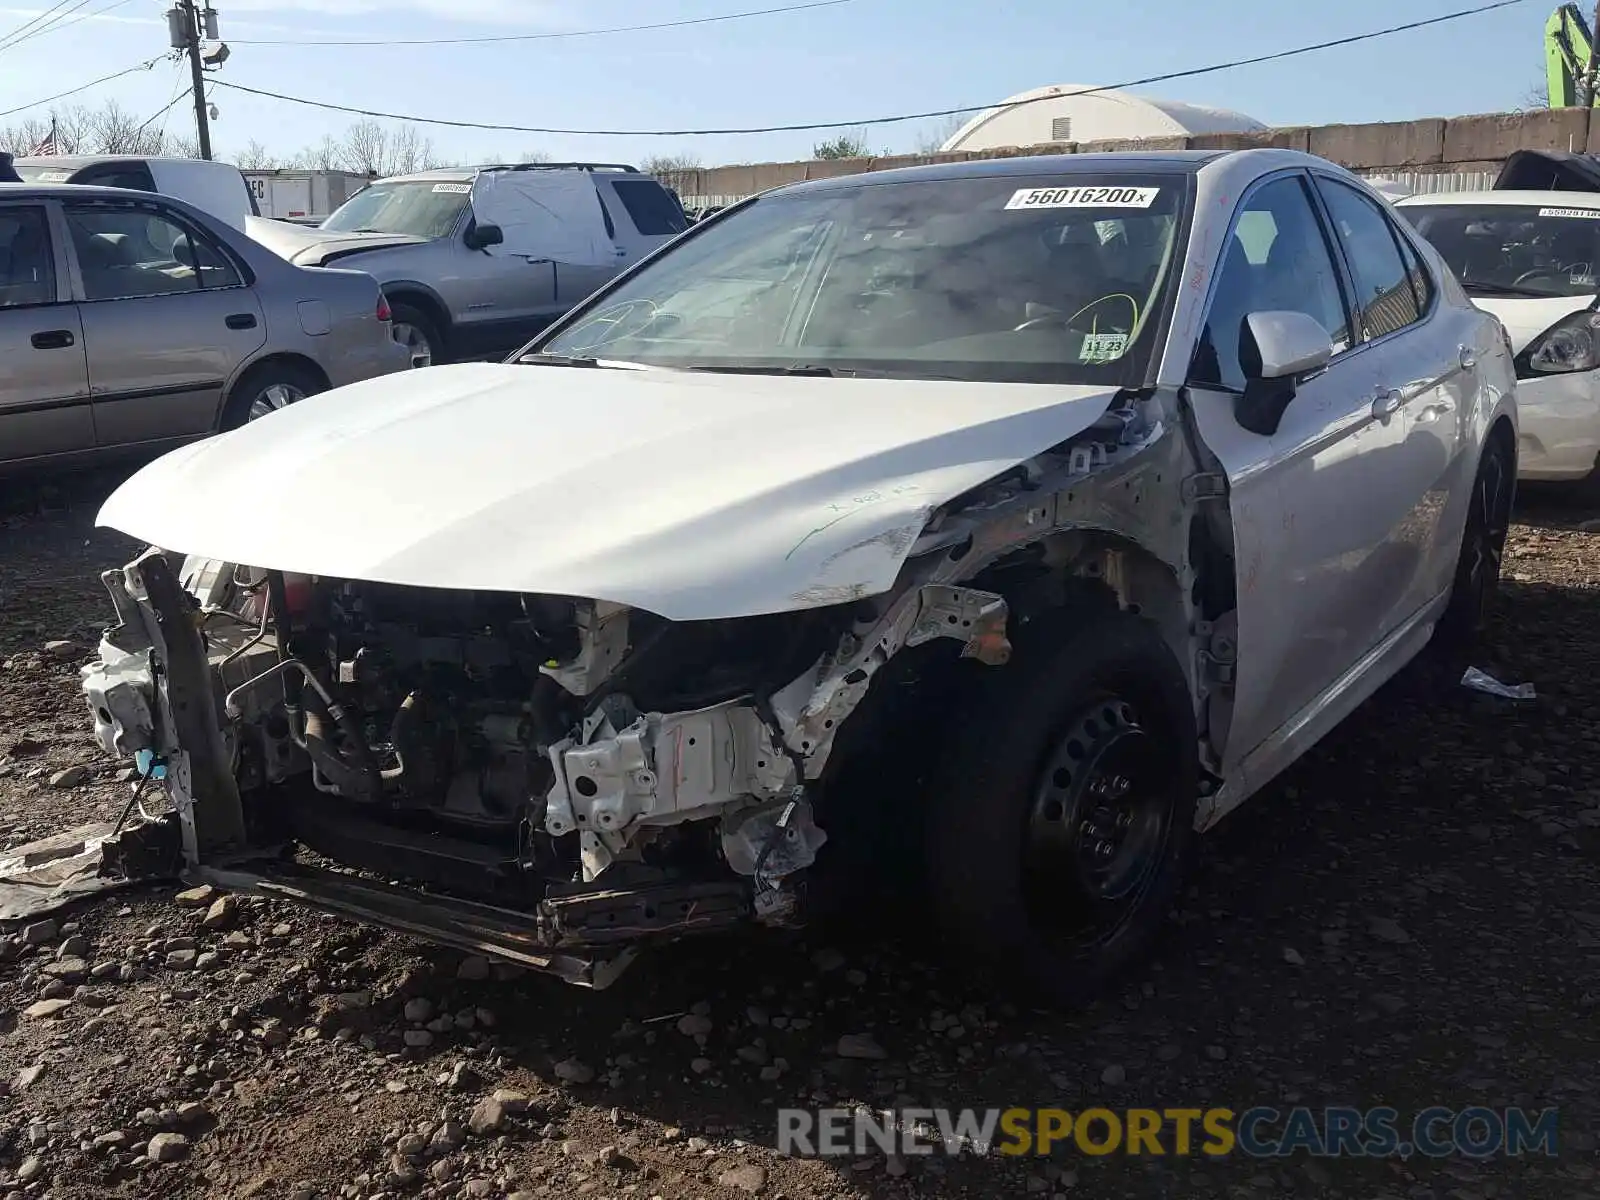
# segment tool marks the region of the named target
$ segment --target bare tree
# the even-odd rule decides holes
[[[164,130],[165,122],[156,117],[140,119],[112,99],[94,110],[80,105],[53,109],[46,114],[29,117],[0,129],[0,146],[16,154],[28,154],[41,145],[54,127],[57,152],[61,154],[124,154],[192,156],[195,152],[193,138],[187,135],[171,135]]]
[[[336,154],[339,166],[356,173],[383,176],[406,173],[443,165],[443,160],[435,153],[430,139],[426,138],[415,125],[403,124],[391,130],[374,120],[366,119],[352,124],[337,145]]]
[[[701,168],[701,159],[692,153],[673,154],[659,154],[648,157],[640,163],[640,170],[653,175],[679,195],[695,193],[694,173]]]
[[[275,169],[291,165],[290,160],[270,152],[264,144],[256,139],[251,139],[239,153],[232,156],[232,161],[240,168],[246,170],[266,170]]]
[[[965,123],[959,115],[951,115],[931,126],[917,136],[913,152],[919,154],[932,154],[940,152],[942,146],[962,128]]]

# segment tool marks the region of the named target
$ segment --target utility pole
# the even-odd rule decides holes
[[[202,38],[216,39],[218,35],[217,14],[208,4],[204,9],[199,8],[195,0],[175,0],[174,6],[167,14],[171,47],[186,54],[190,65],[192,98],[195,116],[198,146],[201,158],[208,160],[212,158],[208,108],[204,88],[204,63],[201,50]],[[214,65],[219,65],[227,55],[225,45],[214,59]]]

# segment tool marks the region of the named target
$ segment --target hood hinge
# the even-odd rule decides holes
[[[1202,500],[1223,498],[1227,495],[1228,487],[1226,476],[1220,473],[1199,473],[1186,477],[1181,484],[1181,497],[1186,504]]]

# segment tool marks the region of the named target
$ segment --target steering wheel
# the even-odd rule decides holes
[[[1533,279],[1546,278],[1554,279],[1561,278],[1570,274],[1567,270],[1545,267],[1524,272],[1513,281],[1513,286],[1520,286]]]

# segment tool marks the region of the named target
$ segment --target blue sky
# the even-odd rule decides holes
[[[855,0],[835,7],[675,30],[499,45],[307,48],[242,44],[246,39],[364,37],[421,38],[545,32],[662,21],[775,6],[783,0],[615,0],[605,5],[549,0],[215,0],[232,53],[219,77],[236,83],[364,107],[459,119],[580,128],[745,126],[841,120],[984,103],[1048,83],[1102,84],[1271,51],[1470,7],[1474,0],[1348,0],[1335,6],[1285,0],[1111,0],[1019,0],[983,5],[964,0]],[[1542,74],[1542,26],[1556,0],[1531,0],[1508,9],[1349,47],[1147,88],[1152,95],[1238,109],[1270,124],[1363,122],[1516,108]],[[167,41],[161,0],[124,0],[104,15],[0,52],[0,111],[159,55]],[[807,157],[821,134],[797,133],[691,138],[568,137],[425,129],[438,153],[470,161],[540,149],[555,157],[635,161],[656,153],[690,154],[707,164]],[[284,153],[342,131],[353,118],[219,89],[212,95],[222,114],[212,130],[219,158],[254,138]],[[115,81],[63,102],[93,104],[112,97],[143,117],[166,105],[186,75],[166,61],[149,71]],[[940,123],[909,123],[865,131],[874,151],[908,151]],[[50,0],[0,0],[0,35],[50,4]],[[181,101],[167,118],[173,131],[193,123]],[[85,12],[100,10],[113,0],[91,0]]]

